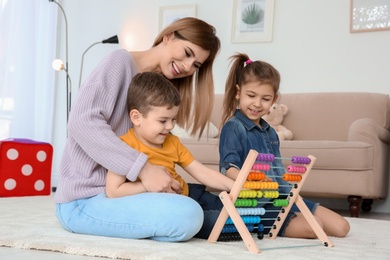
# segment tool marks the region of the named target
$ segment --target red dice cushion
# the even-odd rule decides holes
[[[51,189],[51,173],[53,149],[49,143],[39,142],[27,139],[6,139],[1,141],[0,142],[0,197],[25,196],[50,195]]]

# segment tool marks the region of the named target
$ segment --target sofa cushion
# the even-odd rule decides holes
[[[214,138],[218,137],[219,133],[219,131],[217,127],[211,122],[206,126],[201,136],[201,138]],[[192,138],[191,134],[192,128],[191,128],[188,130],[185,129],[181,127],[176,124],[174,128],[171,131],[172,134],[182,139],[183,138],[187,139]],[[195,134],[194,136],[197,137],[199,134],[199,129]]]
[[[370,118],[386,129],[390,129],[390,104],[389,95],[377,93],[341,93],[290,93],[281,95],[280,103],[288,106],[289,110],[288,114],[284,118],[282,124],[294,133],[294,140],[324,140],[347,141],[349,128],[354,121],[363,118]]]
[[[313,169],[331,170],[349,170],[353,171],[370,170],[373,168],[372,161],[373,163],[373,147],[369,144],[362,142],[324,141],[297,141],[293,140],[291,141],[285,141],[281,142],[281,153],[283,157],[290,158],[293,156],[305,156],[312,155],[317,158],[316,162],[313,167]],[[284,160],[283,164],[290,164],[290,161]]]
[[[219,138],[202,138],[198,139],[192,138],[180,138],[180,140],[184,146],[185,146],[189,149],[191,153],[196,159],[204,164],[215,164],[217,167],[219,163]]]

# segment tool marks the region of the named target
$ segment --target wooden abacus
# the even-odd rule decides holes
[[[235,203],[247,179],[248,175],[253,169],[253,167],[258,160],[272,161],[276,158],[270,154],[260,154],[254,150],[250,150],[245,161],[233,186],[229,195],[226,191],[220,193],[219,197],[224,205],[211,233],[208,239],[208,242],[216,243],[218,239],[229,217],[230,217],[240,236],[249,251],[253,253],[259,253],[260,251],[248,228],[242,219],[235,206]],[[306,158],[302,157],[295,157],[291,158],[292,163],[305,164],[305,166],[300,168],[305,170],[299,170],[302,176],[299,182],[299,186],[297,181],[288,181],[292,185],[288,205],[282,207],[268,235],[269,239],[275,239],[289,212],[294,202],[295,203],[317,236],[325,246],[332,247],[333,245],[322,228],[318,223],[315,218],[307,207],[299,193],[316,159],[314,156],[310,155]]]

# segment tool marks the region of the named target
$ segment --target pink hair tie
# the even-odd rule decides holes
[[[247,65],[251,63],[253,62],[251,61],[253,60],[249,59],[244,63]]]

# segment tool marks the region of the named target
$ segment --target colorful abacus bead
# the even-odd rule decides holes
[[[284,199],[276,199],[273,201],[273,205],[276,207],[283,207],[288,206],[289,202],[288,200]]]
[[[248,189],[271,189],[275,190],[278,189],[279,185],[277,182],[264,182],[250,181],[246,181],[243,186],[243,188]]]
[[[278,198],[279,196],[279,192],[277,191],[264,191],[263,193],[263,197],[266,198]]]
[[[254,180],[252,181],[258,180],[256,181],[262,180],[266,178],[266,174],[263,172],[250,172],[248,175],[247,180]]]
[[[236,225],[231,224],[227,224],[223,227],[222,232],[223,233],[237,233],[238,231],[236,227],[234,226]],[[246,225],[249,231],[252,232],[254,229],[254,225],[250,224],[248,225]]]
[[[257,227],[258,231],[260,232],[264,231],[264,225],[262,224],[258,224]]]
[[[235,207],[256,207],[258,202],[257,201],[256,199],[237,199],[235,203],[234,202]]]
[[[305,173],[306,171],[306,167],[304,166],[289,165],[287,168],[287,172],[290,173]]]
[[[262,232],[258,232],[257,234],[257,238],[260,240],[262,240],[264,238],[264,234]]]
[[[309,164],[311,163],[311,159],[307,157],[302,157],[294,156],[291,158],[291,162],[297,164]]]
[[[241,215],[264,215],[265,213],[265,209],[263,208],[237,208],[237,210],[240,216]]]
[[[257,191],[255,190],[241,190],[238,196],[240,198],[261,198],[263,196],[262,191],[258,190]]]
[[[222,242],[231,241],[238,241],[242,240],[242,239],[239,233],[234,233],[230,234],[220,234],[220,235],[217,240],[218,241],[224,241]]]
[[[225,225],[222,230],[222,233],[234,233],[238,232],[236,227],[233,225]]]
[[[267,189],[277,190],[279,188],[279,184],[276,182],[263,182],[267,184],[264,186],[268,188]]]
[[[267,154],[259,153],[257,157],[257,160],[260,161],[269,162],[273,162],[275,160],[275,156],[272,154]]]
[[[261,218],[258,216],[242,216],[242,219],[245,224],[256,224],[261,222]]]
[[[261,218],[258,216],[243,216],[241,217],[244,223],[248,226],[247,224],[256,224],[261,222]],[[233,224],[233,220],[229,217],[226,221],[226,225]]]
[[[255,163],[252,167],[253,170],[263,171],[267,171],[271,169],[270,168],[271,166],[269,164]]]
[[[301,175],[293,174],[284,174],[283,176],[283,180],[288,181],[294,182],[298,182],[301,181],[302,177]]]

